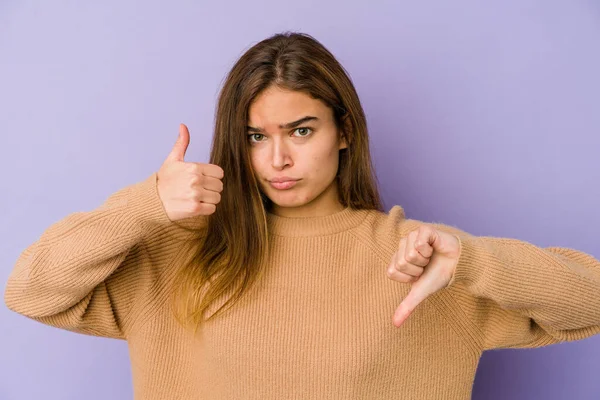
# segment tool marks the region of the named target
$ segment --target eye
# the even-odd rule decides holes
[[[259,141],[257,141],[251,140],[252,137],[259,136],[261,137],[264,136],[264,135],[256,133],[247,135],[248,136],[248,140],[252,143],[255,143]]]
[[[294,132],[296,132],[302,130],[307,130],[311,132],[312,132],[312,128],[306,127],[301,127],[294,130]],[[306,134],[301,134],[300,137],[305,137],[309,135],[311,133],[307,132]]]

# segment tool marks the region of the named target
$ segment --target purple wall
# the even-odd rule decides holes
[[[453,224],[474,234],[514,237],[540,245],[573,247],[599,257],[600,195],[600,4],[594,0],[477,2],[473,1],[323,1],[310,0],[283,4],[279,1],[229,2],[156,1],[42,2],[4,0],[0,5],[0,138],[2,181],[0,240],[0,282],[3,286],[20,252],[51,224],[72,212],[94,209],[111,193],[156,171],[176,140],[180,121],[188,125],[192,137],[186,160],[207,162],[215,102],[222,78],[246,48],[277,31],[298,30],[313,34],[335,54],[353,78],[368,117],[373,154],[387,210],[394,204],[402,204],[410,218]],[[74,334],[36,323],[0,307],[0,400],[45,399],[131,399],[132,386],[126,342]],[[475,382],[474,399],[600,399],[600,336],[584,340],[532,350],[497,350],[484,353]]]

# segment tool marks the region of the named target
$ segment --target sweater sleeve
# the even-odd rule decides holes
[[[451,226],[440,224],[431,224],[438,228],[454,234],[459,238],[460,253],[456,269],[446,289],[457,304],[465,326],[479,343],[483,350],[498,348],[533,348],[561,342],[579,340],[600,333],[600,262],[589,254],[569,248],[555,247],[542,248],[518,239],[491,237],[476,237]]]
[[[38,240],[25,249],[20,255],[7,281],[4,298],[9,309],[45,324],[80,333],[114,338],[125,339],[125,326],[128,313],[140,288],[138,284],[138,272],[141,266],[148,258],[141,245],[143,239],[161,225],[172,224],[165,211],[156,188],[157,173],[153,174],[146,179],[115,192],[99,207],[91,211],[73,213],[47,228]]]

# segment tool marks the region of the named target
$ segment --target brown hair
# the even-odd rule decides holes
[[[266,213],[271,207],[271,202],[260,190],[251,165],[246,130],[249,106],[254,98],[269,86],[274,85],[288,90],[301,91],[324,102],[332,109],[338,131],[346,138],[347,148],[341,149],[337,178],[341,205],[354,209],[370,209],[383,210],[370,157],[366,118],[355,89],[345,69],[325,47],[310,35],[303,33],[283,32],[258,42],[243,54],[230,71],[221,90],[217,105],[214,132],[209,162],[220,166],[224,171],[222,198],[214,213],[207,217],[207,224],[193,260],[178,271],[175,283],[174,311],[179,322],[197,328],[211,304],[231,289],[236,288],[234,294],[207,320],[224,311],[224,307],[233,305],[251,287],[268,261],[269,240]],[[203,294],[206,283],[210,283],[207,291]]]

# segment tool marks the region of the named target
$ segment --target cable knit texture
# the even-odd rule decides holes
[[[175,271],[193,255],[207,217],[193,217],[176,223],[169,221],[157,191],[156,173],[111,195],[101,206],[89,212],[75,212],[47,228],[40,238],[21,253],[7,283],[4,300],[9,308],[39,322],[75,332],[127,340],[129,347],[135,400],[202,399],[469,399],[480,355],[484,350],[498,348],[533,348],[561,342],[579,340],[600,333],[600,262],[590,255],[572,249],[555,247],[541,248],[517,239],[474,236],[449,225],[433,223],[435,227],[456,234],[462,247],[457,267],[449,286],[426,298],[399,329],[392,324],[393,312],[410,290],[410,284],[390,280],[385,272],[401,238],[424,222],[406,218],[403,209],[396,205],[388,212],[347,209],[325,217],[289,218],[268,214],[271,261],[255,286],[228,312],[204,324],[195,335],[179,326],[170,311],[169,299]],[[200,228],[199,233],[189,233],[179,225]],[[217,301],[213,310],[225,302]]]

